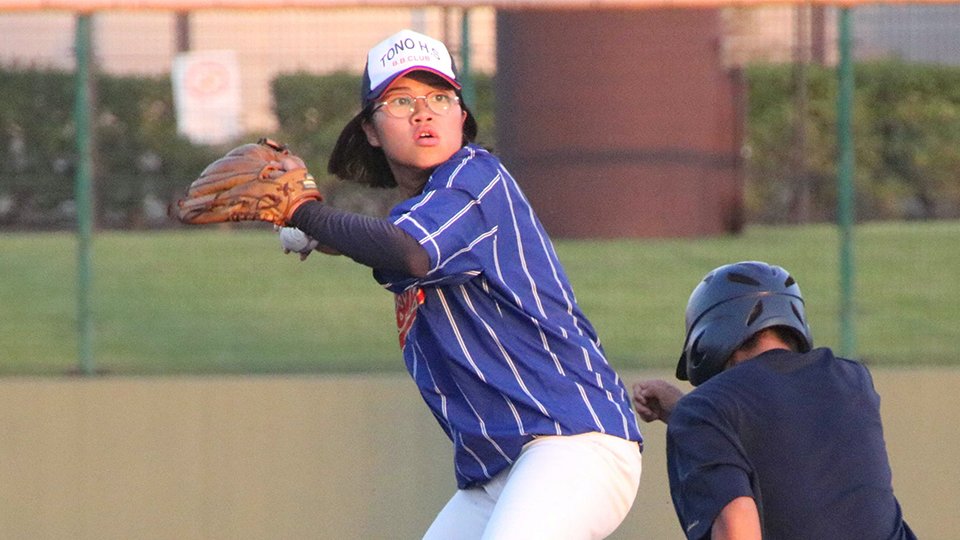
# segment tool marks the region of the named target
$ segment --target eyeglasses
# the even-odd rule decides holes
[[[404,119],[409,117],[414,114],[416,107],[417,100],[423,99],[428,109],[434,113],[440,115],[446,115],[449,111],[452,105],[459,102],[459,97],[448,93],[438,91],[422,96],[412,96],[404,94],[395,95],[386,101],[378,102],[372,112],[382,109],[389,115],[396,118]]]

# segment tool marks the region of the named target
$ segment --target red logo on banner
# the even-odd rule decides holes
[[[419,305],[424,303],[425,296],[421,288],[413,288],[405,291],[395,296],[396,317],[398,330],[400,347],[404,348],[406,337],[414,322]]]
[[[231,79],[229,70],[224,64],[213,61],[200,61],[188,66],[184,75],[184,86],[187,91],[200,98],[219,95],[225,92],[230,86]]]

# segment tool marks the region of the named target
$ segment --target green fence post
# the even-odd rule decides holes
[[[840,352],[842,356],[852,358],[856,357],[856,338],[854,316],[854,255],[853,251],[854,203],[854,173],[855,159],[852,129],[852,107],[854,96],[854,73],[851,49],[851,24],[849,8],[841,8],[839,14],[839,60],[838,71],[839,85],[837,109],[838,149],[839,158],[838,169],[838,223],[840,235],[840,251],[839,255],[840,275],[840,335],[841,343]]]
[[[92,234],[92,188],[91,184],[92,156],[92,145],[90,135],[91,101],[90,80],[91,18],[90,13],[82,13],[76,17],[75,42],[76,68],[75,79],[75,100],[74,119],[76,127],[76,135],[77,165],[75,175],[75,192],[77,215],[78,236],[77,301],[79,369],[81,373],[89,375],[94,373],[93,336],[92,316],[90,307],[92,266],[91,240]]]

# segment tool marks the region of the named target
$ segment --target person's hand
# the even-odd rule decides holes
[[[278,231],[282,250],[284,254],[288,254],[292,252],[298,253],[301,261],[304,261],[314,249],[318,248],[319,243],[299,229],[294,227],[281,227],[275,226],[275,230]]]
[[[649,422],[660,420],[667,423],[672,412],[677,402],[684,394],[680,389],[666,381],[657,379],[640,381],[633,384],[633,406],[642,420]]]
[[[279,234],[282,249],[284,254],[288,254],[294,252],[298,254],[301,261],[305,261],[310,254],[315,250],[328,255],[340,255],[340,252],[331,247],[321,244],[295,227],[285,227],[275,226],[274,228]]]

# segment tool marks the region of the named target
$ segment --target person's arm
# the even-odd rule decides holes
[[[759,515],[756,503],[752,497],[740,496],[727,503],[713,522],[711,530],[711,540],[760,540],[762,536],[761,532]]]
[[[324,246],[374,269],[396,271],[415,277],[424,277],[430,269],[429,256],[424,248],[408,233],[386,220],[340,210],[318,202],[307,202],[296,210],[290,220],[291,225],[295,226]]]
[[[665,381],[660,379],[639,381],[633,385],[633,405],[639,416],[646,422],[651,422],[655,420],[660,420],[667,423],[677,402],[684,394],[680,389]]]

